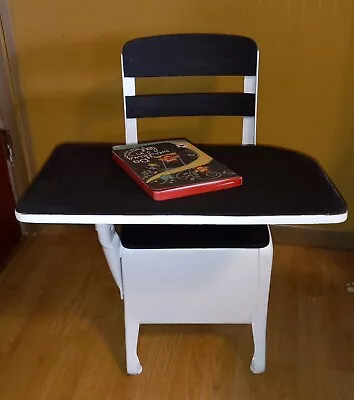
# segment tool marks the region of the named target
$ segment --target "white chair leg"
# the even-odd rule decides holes
[[[261,319],[252,322],[252,328],[254,343],[254,353],[251,364],[250,368],[253,373],[262,373],[265,371],[266,357],[266,319]]]
[[[273,251],[272,242],[265,248],[259,250],[259,277],[257,293],[257,301],[253,312],[252,313],[252,328],[254,343],[254,353],[250,368],[253,373],[261,373],[265,371],[266,363],[266,338],[267,322],[268,300],[272,265]]]
[[[138,321],[129,314],[125,308],[125,329],[126,351],[126,362],[127,370],[128,374],[133,375],[139,375],[142,371],[142,367],[139,360],[137,353],[137,349],[139,330],[139,325]]]
[[[123,287],[122,283],[121,260],[120,261],[121,253],[121,241],[115,229],[114,225],[106,224],[96,224],[96,230],[98,234],[99,241],[102,247],[108,264],[114,279],[120,290],[120,296],[123,300]]]

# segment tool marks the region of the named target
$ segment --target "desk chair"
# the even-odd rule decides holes
[[[254,351],[250,369],[256,374],[265,370],[266,332],[267,313],[273,249],[269,226],[236,226],[224,225],[220,216],[220,225],[163,225],[133,225],[123,226],[119,237],[113,225],[96,225],[98,235],[114,278],[120,288],[121,296],[124,300],[127,373],[138,374],[143,371],[137,355],[139,324],[204,323],[252,324]],[[134,39],[125,44],[122,53],[122,70],[126,140],[127,144],[138,143],[137,118],[184,116],[243,116],[242,145],[256,145],[256,121],[259,53],[255,42],[247,37],[217,34],[175,34]],[[135,95],[135,79],[143,77],[184,76],[244,76],[244,93],[167,94]],[[201,204],[209,199],[206,193],[200,196]]]

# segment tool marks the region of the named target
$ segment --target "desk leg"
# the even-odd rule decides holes
[[[122,273],[121,268],[121,242],[114,225],[104,224],[96,224],[96,230],[98,234],[99,241],[102,247],[108,264],[114,279],[119,288],[120,292],[121,299],[123,299]]]
[[[267,247],[259,250],[259,276],[257,292],[257,302],[254,310],[252,314],[252,329],[254,341],[254,353],[251,365],[251,371],[254,373],[260,373],[264,372],[266,364],[266,337],[267,321],[268,301],[272,266],[273,250],[272,242]]]
[[[137,348],[139,332],[139,323],[132,315],[129,310],[125,302],[125,329],[126,351],[126,365],[128,374],[133,375],[139,375],[142,371],[142,367],[139,360],[137,353]]]

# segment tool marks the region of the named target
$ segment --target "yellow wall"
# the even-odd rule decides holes
[[[135,37],[170,32],[211,32],[241,34],[253,37],[258,43],[261,54],[258,142],[281,145],[304,151],[318,158],[345,197],[350,207],[354,207],[353,175],[354,171],[354,7],[351,0],[324,1],[320,0],[247,0],[185,0],[171,1],[63,0],[59,1],[37,0],[9,0],[12,16],[22,82],[33,140],[36,163],[39,168],[56,144],[68,140],[123,141],[123,132],[120,69],[120,49],[125,41]],[[231,142],[234,138],[233,120],[214,119],[210,125],[200,119],[190,119],[175,126],[184,134],[189,131],[191,140]],[[146,136],[154,137],[153,128],[159,133],[171,126],[164,122],[155,122],[142,125]],[[220,83],[201,80],[194,85],[199,88],[214,87]],[[337,228],[354,230],[354,218]],[[184,85],[190,89],[196,87],[188,80]]]

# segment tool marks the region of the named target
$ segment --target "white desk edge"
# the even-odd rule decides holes
[[[198,225],[202,224],[217,225],[273,225],[314,224],[334,224],[346,221],[349,212],[340,214],[326,215],[279,215],[257,216],[216,216],[194,215],[97,215],[74,215],[52,214],[25,214],[15,211],[17,220],[24,223],[57,224],[113,224],[117,225],[130,224],[169,224]]]

